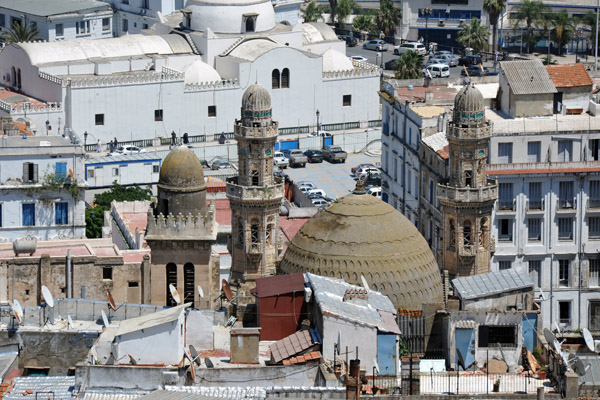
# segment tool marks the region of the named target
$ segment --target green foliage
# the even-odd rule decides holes
[[[30,42],[30,41],[43,40],[39,35],[39,31],[37,27],[32,24],[28,24],[26,25],[14,20],[10,28],[3,28],[0,37],[0,41],[7,43]]]
[[[595,13],[590,11],[591,12],[586,13],[581,20],[581,24],[588,27],[589,28],[591,32],[590,37],[592,41],[592,44],[595,40],[596,30],[596,15]]]
[[[408,348],[402,337],[400,335],[399,339],[398,344],[399,342],[399,353],[400,357],[408,355]]]
[[[80,200],[81,192],[81,188],[76,180],[69,175],[56,175],[58,174],[47,172],[39,181],[39,186],[33,186],[28,188],[29,196],[33,195],[33,193],[50,192],[66,192],[76,201]]]
[[[525,22],[526,28],[525,40],[527,44],[528,51],[534,47],[530,45],[532,44],[534,35],[532,25],[543,25],[547,14],[550,14],[550,8],[542,3],[544,2],[537,0],[523,0],[523,2],[513,7],[511,12],[509,18],[513,23],[513,29],[516,33],[522,23]]]
[[[305,22],[314,22],[318,21],[322,19],[322,13],[323,15],[322,7],[318,5],[315,1],[311,1],[302,12],[304,19]]]
[[[396,79],[417,79],[422,77],[423,75],[422,71],[423,67],[423,59],[415,51],[409,51],[400,57],[397,63],[395,75]]]
[[[402,18],[402,10],[395,7],[391,0],[380,0],[380,9],[375,18],[375,23],[378,30],[384,32],[386,36],[394,37],[395,35],[397,25],[401,24]]]
[[[570,41],[574,31],[576,30],[575,26],[576,22],[568,14],[567,10],[563,9],[563,10],[557,13],[548,14],[549,18],[551,19],[551,23],[553,27],[551,34],[553,39],[557,44],[561,53],[565,45]]]
[[[86,209],[86,236],[89,238],[98,238],[102,236],[102,231],[104,212],[110,209],[110,205],[114,199],[117,202],[125,201],[148,200],[150,199],[152,192],[150,187],[143,188],[136,185],[129,187],[125,187],[114,181],[110,190],[95,195],[94,200],[94,207]]]
[[[506,8],[506,0],[484,0],[483,7],[488,14],[490,24],[493,28],[492,51],[494,53],[497,49],[497,26],[499,18],[502,13]]]
[[[486,46],[488,42],[489,32],[487,28],[480,23],[482,22],[478,19],[471,19],[470,24],[465,24],[459,32],[456,41],[466,47],[470,47],[475,50],[479,51],[483,50]]]
[[[356,4],[354,0],[337,0],[336,13],[336,18],[340,26],[345,25],[346,18],[351,15],[352,11]]]
[[[374,23],[372,15],[364,14],[356,16],[353,22],[354,29],[363,32],[368,32],[375,33],[377,28]]]

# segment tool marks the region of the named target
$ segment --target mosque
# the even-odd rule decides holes
[[[0,83],[7,89],[0,102],[0,112],[27,121],[37,134],[55,134],[69,127],[80,135],[87,131],[94,144],[98,139],[105,143],[116,136],[120,142],[140,140],[147,146],[160,137],[167,138],[173,130],[181,136],[186,131],[190,137],[205,135],[210,140],[213,134],[232,133],[238,110],[231,104],[240,104],[244,92],[251,84],[258,83],[267,89],[273,101],[273,111],[278,116],[281,132],[314,130],[318,110],[322,124],[345,123],[357,127],[368,127],[368,121],[380,120],[378,95],[379,71],[374,65],[350,60],[346,55],[345,42],[339,41],[331,28],[323,23],[299,23],[292,25],[276,22],[271,0],[233,0],[226,2],[215,0],[188,0],[184,9],[160,18],[160,22],[138,34],[98,40],[75,39],[58,42],[21,43],[7,45],[0,54]]]

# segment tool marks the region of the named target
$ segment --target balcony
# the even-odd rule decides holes
[[[527,210],[530,211],[543,211],[544,209],[545,204],[544,199],[539,199],[541,200],[528,200],[527,203]]]
[[[472,257],[476,256],[477,250],[477,246],[475,245],[464,245],[459,247],[459,256],[468,257]]]
[[[544,162],[512,163],[503,163],[487,164],[486,169],[492,175],[496,172],[502,172],[503,175],[506,175],[508,171],[514,171],[514,174],[518,174],[522,171],[527,171],[531,173],[539,172],[540,174],[544,174],[558,172],[565,172],[567,173],[573,170],[573,174],[583,168],[591,171],[600,169],[600,161],[572,161],[568,162]],[[494,125],[494,134],[496,131],[496,125]]]
[[[284,193],[284,184],[278,184],[264,187],[246,186],[231,184],[227,184],[227,195],[233,197],[243,200],[254,200],[259,201],[264,200],[279,199],[283,197]]]
[[[512,199],[508,200],[498,200],[496,204],[497,207],[497,211],[515,211],[516,207],[516,200]]]
[[[577,208],[577,199],[558,199],[556,207],[556,211],[559,212],[575,212]]]
[[[247,245],[246,252],[247,257],[250,263],[255,265],[259,263],[262,257],[263,251],[261,244],[257,243],[251,243]]]
[[[439,184],[438,189],[438,197],[441,201],[448,200],[446,201],[469,202],[476,202],[495,201],[497,198],[497,186],[495,183],[481,188],[471,188],[453,187]]]
[[[588,198],[587,207],[588,209],[595,208],[600,208],[600,199],[598,198]]]

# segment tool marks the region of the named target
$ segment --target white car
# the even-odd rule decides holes
[[[317,189],[317,186],[313,183],[309,181],[301,181],[295,184],[300,188],[301,187],[308,187],[311,189]]]
[[[432,65],[428,65],[424,71],[424,74],[426,74],[426,70],[429,70],[430,73],[432,78],[442,78],[449,77],[450,75],[450,69],[448,65],[446,64],[434,64]]]
[[[318,132],[313,132],[308,135],[310,137],[332,137],[332,135],[330,132],[324,131],[316,131]]]
[[[409,51],[415,51],[418,55],[423,56],[427,54],[427,49],[423,43],[415,42],[407,42],[400,45],[394,46],[394,55],[401,55],[406,53]]]
[[[329,204],[329,202],[323,199],[319,198],[314,198],[316,199],[311,199],[312,204],[320,209],[325,207],[325,206]]]
[[[328,197],[325,191],[321,189],[311,189],[306,192],[307,195],[313,195],[311,194],[318,195],[319,195],[323,197]]]
[[[115,152],[115,153],[122,154],[132,154],[145,153],[149,152],[146,149],[140,148],[136,146],[130,145],[126,145],[128,146],[122,146],[118,148]]]
[[[351,55],[349,57],[351,61],[366,62],[368,61],[368,58],[365,57],[360,55]]]
[[[367,190],[367,194],[371,195],[375,197],[380,198],[382,197],[382,188],[379,186],[375,186],[377,187],[372,187]]]
[[[289,163],[289,160],[280,152],[275,152],[273,162],[274,160],[274,165],[282,169],[288,167]]]
[[[367,167],[362,167],[357,169],[355,173],[355,178],[360,179],[364,177],[368,174],[371,173],[371,174],[378,173],[380,172],[378,168],[374,167],[366,166]]]

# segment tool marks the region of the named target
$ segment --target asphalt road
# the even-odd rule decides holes
[[[364,154],[349,154],[345,163],[338,163],[332,164],[327,161],[313,164],[309,163],[303,168],[295,168],[289,167],[283,170],[295,183],[302,181],[309,181],[315,184],[319,188],[324,190],[329,197],[336,199],[345,195],[355,189],[356,182],[350,171],[350,168],[362,163],[371,163],[377,165],[380,161],[380,156],[371,156]]]

